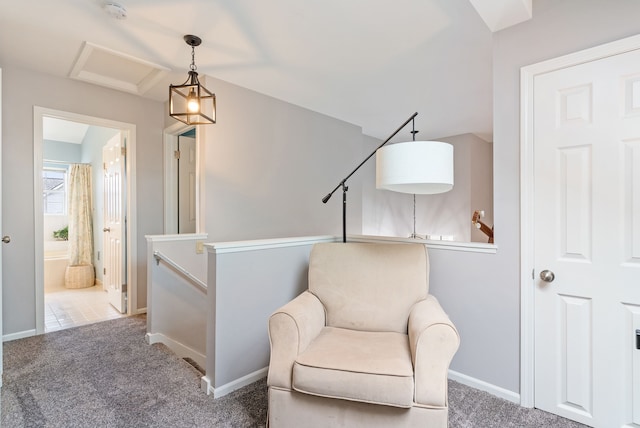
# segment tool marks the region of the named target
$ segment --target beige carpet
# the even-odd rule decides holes
[[[144,341],[146,322],[144,317],[130,317],[54,332],[44,335],[4,343],[4,370],[1,397],[1,424],[2,428],[17,427],[255,427],[263,425],[266,418],[266,383],[258,382],[217,400],[202,393],[199,388],[200,373],[161,344],[149,346]]]
[[[5,343],[3,385],[1,393],[1,427],[26,427],[264,427],[266,420],[266,384],[264,379],[218,399],[207,396],[199,390],[201,374],[185,361],[179,358],[163,345],[147,345],[144,340],[147,324],[143,315],[98,323]],[[450,428],[495,427],[558,427],[577,428],[581,425],[535,409],[528,409],[450,380],[449,384]]]

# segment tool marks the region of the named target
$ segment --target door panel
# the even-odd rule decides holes
[[[534,81],[535,271],[536,279],[535,304],[535,407],[596,427],[637,426],[640,417],[640,350],[635,350],[635,335],[640,315],[640,73],[640,51],[626,53],[536,76]],[[537,276],[545,269],[555,273],[554,282],[545,282]]]
[[[104,266],[104,285],[108,295],[109,303],[122,313],[126,312],[126,289],[125,256],[124,252],[125,244],[125,223],[123,202],[125,193],[125,175],[124,140],[120,133],[107,142],[103,149],[104,183],[104,238],[103,242]]]
[[[2,155],[2,103],[2,70],[0,67],[0,229],[2,229],[2,215],[1,217],[2,209]],[[3,332],[2,321],[3,317],[2,310],[2,276],[3,272],[2,259],[2,243],[0,243],[0,332]],[[0,346],[0,389],[2,386],[2,372],[3,362],[2,346]],[[4,236],[2,234],[2,230],[0,230],[0,236]]]

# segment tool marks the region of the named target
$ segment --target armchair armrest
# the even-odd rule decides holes
[[[279,309],[271,315],[268,326],[271,352],[267,384],[273,386],[291,389],[293,365],[298,355],[306,349],[309,344],[320,332],[325,325],[325,312],[324,307],[318,298],[310,292],[306,291]]]
[[[459,336],[457,331],[435,297],[428,295],[426,299],[419,302],[414,306],[410,314],[408,326],[409,339],[414,368],[415,394],[415,402],[422,405],[441,406],[446,406],[448,369],[451,361],[459,345]]]

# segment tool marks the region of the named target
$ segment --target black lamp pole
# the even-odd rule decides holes
[[[399,127],[381,144],[368,156],[350,173],[328,194],[322,199],[322,202],[325,203],[330,199],[333,194],[338,188],[342,187],[343,191],[343,242],[347,243],[346,242],[346,213],[347,199],[346,195],[348,190],[348,186],[346,185],[346,181],[364,164],[382,147],[388,142],[410,122],[419,114],[416,112],[410,117]]]

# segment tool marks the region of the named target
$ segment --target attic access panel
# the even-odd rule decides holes
[[[82,81],[138,95],[142,95],[167,74],[170,69],[153,63],[88,42],[84,42],[82,48],[70,73],[69,77]]]

